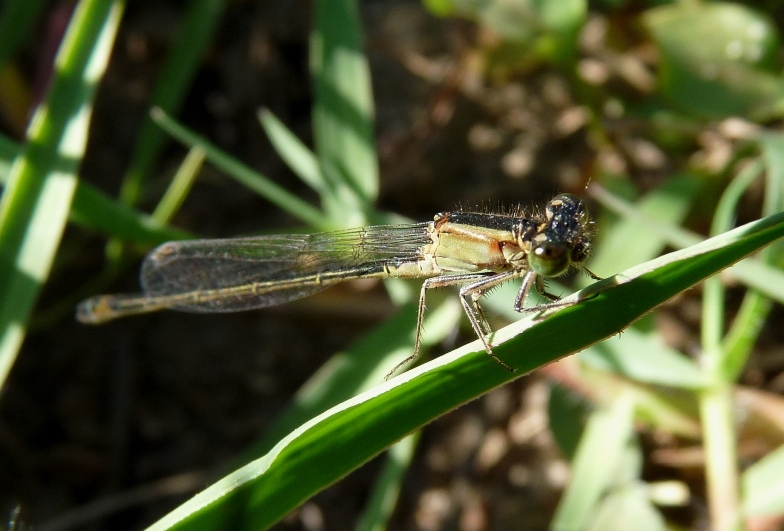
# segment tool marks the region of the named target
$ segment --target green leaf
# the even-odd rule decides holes
[[[498,56],[511,55],[504,61],[511,62],[516,58],[518,63],[523,63],[525,56],[535,52],[540,56],[565,66],[572,65],[575,56],[577,35],[587,16],[587,3],[583,0],[553,0],[544,2],[536,0],[523,0],[512,2],[501,0],[478,1],[474,0],[427,0],[424,5],[436,16],[458,16],[473,20],[493,31],[511,46],[500,49]]]
[[[311,150],[306,146],[276,117],[268,109],[263,109],[258,112],[258,118],[276,151],[298,177],[316,191],[322,194],[327,188],[327,184],[320,170],[318,160]]]
[[[580,354],[581,361],[592,367],[613,372],[641,382],[691,389],[699,389],[707,383],[705,377],[699,369],[689,358],[662,343],[658,335],[646,335],[633,328],[629,328],[617,337],[612,338],[588,349]]]
[[[647,11],[644,20],[660,52],[659,87],[663,95],[682,110],[710,117],[723,117],[735,114],[749,114],[763,111],[776,105],[784,92],[784,85],[778,74],[778,55],[779,45],[778,32],[767,16],[740,4],[700,2],[682,2]]]
[[[155,524],[150,529],[184,529],[194,525],[203,528],[262,529],[270,526],[306,499],[348,473],[400,439],[441,415],[532,370],[617,333],[659,304],[732,263],[784,236],[784,214],[779,214],[744,226],[686,249],[662,257],[595,284],[577,294],[582,299],[580,303],[554,312],[546,318],[532,316],[500,330],[494,336],[495,354],[518,370],[511,374],[488,358],[479,341],[470,343],[340,404],[309,421],[284,438],[265,456],[244,466],[203,491]]]
[[[743,495],[743,505],[745,514],[749,516],[784,515],[784,473],[784,445],[779,447],[752,465],[742,475]]]
[[[600,499],[613,483],[626,447],[633,433],[633,424],[634,402],[629,396],[619,396],[610,409],[595,411],[589,420],[572,463],[572,478],[560,501],[550,528],[559,531],[583,530],[597,509]]]

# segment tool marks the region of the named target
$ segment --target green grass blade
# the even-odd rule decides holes
[[[77,184],[77,170],[85,149],[92,101],[99,81],[105,69],[122,12],[123,3],[103,0],[82,0],[75,9],[54,64],[54,76],[48,96],[39,106],[30,122],[25,149],[13,166],[10,179],[0,204],[0,298],[0,386],[4,382],[24,338],[26,324],[41,288],[48,276],[67,221]]]
[[[690,248],[662,257],[595,284],[579,294],[587,300],[555,312],[544,320],[530,317],[498,331],[494,337],[496,355],[518,370],[511,374],[489,359],[478,341],[444,355],[345,402],[309,421],[282,440],[265,456],[248,464],[217,482],[153,525],[150,529],[228,528],[237,529],[263,529],[270,526],[306,499],[368,460],[395,442],[446,412],[530,371],[615,334],[664,301],[735,262],[784,236],[784,213],[743,226]]]
[[[224,0],[191,0],[188,5],[171,52],[168,56],[155,87],[149,106],[159,108],[170,114],[177,112],[193,78],[225,5]],[[121,201],[133,205],[140,195],[144,179],[152,166],[165,139],[165,134],[147,117],[138,136],[139,141],[124,179],[120,194]]]
[[[298,218],[315,227],[322,229],[330,228],[327,220],[318,209],[282,188],[269,179],[229,155],[202,137],[192,132],[177,122],[161,110],[156,108],[151,113],[154,121],[177,140],[189,147],[198,147],[204,150],[209,161],[217,167],[239,182]]]
[[[649,231],[646,222],[638,218],[625,217],[609,226],[607,231],[600,232],[601,237],[596,255],[591,258],[589,267],[599,275],[608,274],[654,258],[662,252],[668,243],[666,238],[660,234],[652,234],[651,237],[640,238],[640,233]],[[635,210],[647,217],[655,219],[669,226],[679,226],[688,212],[699,187],[699,181],[694,177],[689,175],[675,176],[660,187],[651,191],[635,203]]]
[[[744,512],[745,516],[778,515],[784,514],[784,476],[782,472],[784,468],[784,445],[779,447],[749,467],[744,473],[742,479],[744,498]]]
[[[98,231],[117,238],[144,246],[153,246],[167,241],[193,238],[190,233],[174,228],[163,226],[149,216],[138,211],[129,206],[118,202],[88,183],[79,180],[73,199],[71,208],[70,221],[79,226]],[[11,163],[21,152],[22,148],[12,141],[0,136],[0,183],[6,184],[9,175],[5,174],[3,164],[9,160],[9,173]]]
[[[702,310],[701,329],[701,365],[708,383],[698,396],[704,449],[706,454],[705,469],[707,495],[714,526],[729,530],[728,523],[736,520],[739,508],[737,453],[733,398],[731,392],[732,381],[727,379],[723,370],[724,352],[722,348],[726,290],[720,277],[712,277],[705,282]],[[710,234],[719,234],[735,224],[737,205],[743,193],[761,171],[761,164],[753,164],[735,178],[722,195],[713,217]]]
[[[278,417],[273,425],[266,432],[263,439],[248,453],[245,462],[257,458],[270,450],[277,442],[299,426],[334,406],[359,394],[378,384],[398,363],[410,355],[414,345],[417,309],[414,304],[405,304],[392,317],[374,329],[343,353],[337,354],[321,367],[295,395],[291,407]],[[437,303],[429,301],[422,341],[425,349],[441,340],[452,331],[463,314],[461,305],[452,297]]]
[[[113,237],[144,246],[153,246],[168,241],[194,238],[191,233],[171,227],[162,226],[150,216],[142,213],[129,206],[116,201],[103,192],[84,182],[80,182],[77,187],[72,206],[71,220],[74,224],[101,232]]]
[[[572,463],[572,479],[561,499],[550,528],[557,531],[577,531],[586,529],[586,524],[591,521],[601,498],[612,483],[620,467],[620,458],[624,455],[623,451],[633,433],[634,401],[630,396],[619,396],[609,409],[597,411],[591,415]]]
[[[261,109],[258,113],[258,119],[276,151],[296,175],[304,182],[319,193],[324,193],[327,189],[327,185],[320,170],[318,160],[311,150],[306,146],[268,109]]]
[[[378,192],[378,170],[374,131],[374,112],[369,67],[363,52],[363,41],[357,0],[324,0],[314,3],[314,27],[311,39],[310,57],[315,97],[313,113],[315,150],[319,159],[321,169],[331,188],[323,197],[325,210],[333,221],[358,225],[365,224],[364,213],[376,199]]]
[[[177,212],[187,196],[203,164],[205,157],[204,150],[198,147],[190,148],[190,150],[175,174],[169,186],[153,212],[151,217],[162,225],[167,224]]]
[[[726,291],[720,278],[714,278],[707,280],[704,291],[701,326],[701,337],[703,350],[714,356],[719,356],[724,330],[724,302]],[[745,191],[764,169],[761,161],[756,161],[741,172],[730,184],[722,195],[712,221],[711,234],[718,234],[730,229],[735,223],[737,207]],[[716,360],[717,367],[721,362]]]
[[[772,301],[761,292],[754,290],[746,294],[734,321],[724,339],[723,348],[725,353],[723,371],[731,381],[736,381],[744,367],[753,346],[772,308]],[[764,212],[772,213],[781,208],[781,195],[784,184],[784,144],[781,135],[767,135],[762,138],[761,143],[767,175],[767,179]],[[784,266],[784,258],[780,244],[771,247],[760,254],[760,261],[775,267],[779,270]],[[778,279],[769,279],[768,282],[776,282]]]
[[[356,531],[384,531],[395,507],[405,474],[413,459],[420,433],[416,432],[395,443],[389,450],[387,454],[387,460],[371,492],[370,500],[359,522],[356,527]]]
[[[590,194],[606,207],[626,217],[634,219],[643,223],[652,231],[665,238],[670,245],[679,248],[684,248],[697,244],[703,240],[698,234],[649,217],[638,211],[635,205],[613,195],[598,185],[591,185]],[[784,272],[769,266],[756,259],[748,259],[727,269],[724,274],[743,282],[744,284],[761,292],[780,303],[784,303]]]

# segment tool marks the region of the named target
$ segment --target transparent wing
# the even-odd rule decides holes
[[[428,232],[428,222],[410,225],[376,226],[325,233],[175,242],[163,244],[148,255],[142,266],[141,281],[145,296],[155,298],[193,293],[213,293],[218,292],[219,296],[194,297],[184,300],[180,296],[169,306],[189,311],[204,312],[236,311],[278,304],[306,296],[344,280],[383,273],[385,265],[414,261],[421,259],[423,246],[431,241]]]

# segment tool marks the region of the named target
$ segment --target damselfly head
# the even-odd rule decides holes
[[[537,234],[532,240],[532,245],[528,257],[529,267],[543,277],[556,277],[565,273],[572,267],[581,266],[590,255],[593,223],[582,199],[570,194],[560,194],[550,201],[545,210],[545,217],[538,229]]]

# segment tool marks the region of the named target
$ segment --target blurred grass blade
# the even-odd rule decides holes
[[[779,447],[746,469],[742,477],[744,501],[744,513],[747,516],[780,515],[784,514],[784,473],[784,445]]]
[[[1,134],[0,135],[0,182],[4,185],[6,184],[10,176],[11,168],[16,158],[20,155],[21,149],[15,141]]]
[[[701,343],[704,357],[703,366],[722,375],[721,381],[732,382],[734,378],[728,380],[726,352],[722,347],[725,326],[724,322],[726,290],[722,281],[718,277],[707,280],[704,289],[701,325]],[[748,166],[734,178],[721,196],[712,220],[711,235],[719,234],[731,228],[736,223],[738,207],[744,193],[764,169],[762,162],[758,160]],[[736,358],[730,363],[735,367],[730,372],[735,372],[745,365],[745,359]],[[745,329],[745,333],[755,335],[754,329],[758,332],[765,317],[759,314],[761,321],[756,327]],[[768,256],[771,246],[761,251],[760,256]]]
[[[71,214],[71,221],[76,225],[102,232],[110,236],[140,245],[149,247],[168,241],[194,238],[191,233],[171,227],[162,226],[148,215],[142,213],[127,205],[119,203],[101,191],[84,182],[80,182],[77,187],[73,202]]]
[[[593,412],[585,429],[572,464],[572,478],[561,498],[550,528],[557,531],[577,531],[585,529],[597,510],[601,498],[612,483],[620,467],[620,458],[624,455],[623,451],[633,433],[634,402],[630,396],[619,396],[610,409]]]
[[[386,462],[370,494],[369,501],[365,510],[356,527],[356,531],[383,531],[387,529],[388,521],[395,508],[405,474],[413,460],[420,432],[415,432],[394,444],[388,451]]]
[[[556,381],[570,382],[579,382],[579,393],[583,394],[594,405],[598,404],[607,407],[621,394],[628,394],[635,399],[636,421],[687,439],[698,439],[701,434],[701,428],[697,419],[698,409],[695,394],[692,390],[671,387],[663,393],[660,387],[627,379],[601,369],[595,370],[571,358],[567,358],[544,369],[545,373]],[[602,347],[601,343],[590,348]],[[650,354],[654,357],[658,353],[654,351]]]
[[[175,174],[169,186],[153,212],[151,217],[157,222],[163,225],[167,224],[177,212],[188,194],[203,164],[205,157],[205,153],[203,149],[199,147],[192,147]]]
[[[675,247],[682,248],[695,245],[704,240],[695,233],[648,217],[637,209],[635,205],[615,196],[596,184],[592,184],[589,188],[591,196],[598,200],[602,205],[625,217],[631,218],[645,224],[648,230],[666,239],[669,244]],[[784,272],[769,266],[756,259],[748,259],[727,269],[724,274],[737,279],[777,301],[784,304]]]
[[[314,4],[314,27],[311,37],[310,57],[315,97],[313,113],[314,142],[322,173],[329,184],[329,189],[322,198],[324,209],[332,220],[351,225],[366,224],[365,212],[377,197],[379,186],[378,168],[374,132],[374,112],[369,67],[363,52],[363,41],[357,0],[322,0]]]
[[[640,232],[647,232],[648,226],[646,222],[638,218],[624,217],[617,222],[612,224],[607,231],[600,232],[600,243],[597,247],[597,254],[591,257],[590,269],[600,275],[608,274],[654,258],[662,252],[668,243],[664,235],[651,233],[650,237],[640,238]],[[691,206],[694,198],[700,187],[700,181],[692,175],[684,174],[673,178],[635,202],[635,209],[646,217],[655,219],[669,226],[680,226]]]
[[[159,108],[170,114],[176,114],[187,91],[191,86],[194,75],[225,6],[224,0],[191,0],[188,4],[171,51],[167,58],[155,87],[149,106]],[[138,141],[120,192],[120,201],[133,205],[140,195],[144,179],[152,166],[166,137],[148,116],[138,135]]]
[[[563,455],[571,461],[576,453],[586,420],[589,416],[592,405],[588,401],[558,380],[549,376],[548,380],[551,384],[548,402],[548,419],[549,429]]]
[[[122,13],[123,2],[101,0],[82,0],[76,7],[55,60],[53,81],[46,99],[41,103],[30,122],[26,147],[12,168],[11,177],[0,202],[0,339],[0,386],[4,382],[24,338],[26,324],[42,285],[46,281],[66,223],[77,184],[77,170],[85,149],[92,102],[98,83],[104,72]]]
[[[611,338],[580,353],[580,360],[594,368],[613,372],[641,382],[690,389],[699,389],[706,385],[706,378],[692,360],[675,350],[665,345],[656,334],[646,335],[633,327],[624,331],[619,337]]]
[[[448,411],[528,372],[615,334],[664,301],[735,262],[784,236],[784,213],[743,226],[690,248],[662,257],[595,284],[579,293],[586,298],[580,303],[555,312],[545,319],[530,317],[500,330],[494,335],[495,353],[518,371],[511,374],[490,360],[478,340],[416,368],[335,407],[302,425],[278,443],[270,452],[220,480],[153,525],[150,529],[226,528],[261,529],[267,528],[309,497],[346,474],[405,436]]]
[[[151,113],[154,121],[169,134],[188,147],[198,147],[204,150],[208,160],[214,165],[242,184],[296,217],[319,229],[326,229],[330,228],[325,218],[319,210],[276,184],[272,181],[236,159],[202,137],[192,132],[180,124],[160,109],[154,108]]]
[[[732,351],[733,358],[727,358],[728,351],[723,348],[726,289],[719,278],[711,278],[705,283],[701,330],[702,355],[701,364],[705,373],[712,385],[699,394],[700,414],[706,458],[705,463],[706,489],[708,504],[712,525],[719,529],[729,529],[736,526],[741,518],[740,481],[739,477],[735,406],[732,391],[733,384],[746,362],[746,353],[736,350]],[[722,196],[712,222],[711,233],[720,233],[734,224],[737,210],[742,194],[761,171],[759,164],[751,166],[737,176]],[[774,162],[768,169],[763,210],[769,214],[782,210],[780,172],[782,165]],[[769,262],[773,245],[760,252],[761,260]],[[759,309],[765,312],[756,316],[763,321],[770,307],[760,301]],[[745,330],[748,335],[756,335],[762,324],[756,324]]]
[[[725,353],[724,372],[731,381],[736,381],[741,372],[772,307],[772,301],[761,292],[754,290],[747,293],[733,322],[723,341],[723,349]],[[763,211],[771,214],[781,207],[781,195],[784,188],[784,138],[780,135],[764,135],[760,141],[766,170],[766,191]],[[784,265],[783,246],[779,243],[760,253],[761,261],[780,270]]]
[[[143,246],[153,246],[167,241],[193,238],[190,233],[174,228],[159,225],[151,217],[113,199],[103,192],[83,181],[79,181],[73,198],[69,220],[76,225],[101,232],[114,237]],[[21,152],[22,148],[12,141],[0,136],[0,183],[5,184],[9,176],[4,174],[3,164],[8,160],[10,173],[10,164]]]
[[[641,481],[616,489],[613,489],[600,503],[596,514],[587,531],[609,531],[615,529],[623,529],[627,527],[633,527],[634,531],[665,531],[669,529],[662,515],[652,504],[649,494],[649,486]],[[629,526],[628,522],[634,522],[633,526]]]
[[[328,188],[319,168],[318,160],[311,150],[306,146],[268,109],[261,109],[258,113],[258,119],[276,151],[296,175],[312,188],[321,194]]]

